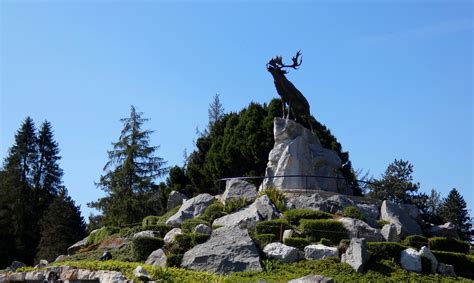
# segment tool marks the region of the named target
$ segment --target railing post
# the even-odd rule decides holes
[[[307,193],[308,189],[308,175],[305,175],[305,193]]]

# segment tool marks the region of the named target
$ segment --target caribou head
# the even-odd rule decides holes
[[[285,65],[282,61],[282,56],[277,56],[273,58],[267,63],[266,67],[269,72],[276,71],[286,74],[289,71],[282,69],[285,68],[289,68],[298,69],[302,62],[301,50],[300,52],[299,50],[293,58],[292,56],[292,64],[290,65]]]

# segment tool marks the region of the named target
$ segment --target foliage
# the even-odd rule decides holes
[[[104,167],[104,175],[101,176],[98,185],[102,190],[106,192],[106,196],[101,198],[97,201],[88,204],[89,206],[102,211],[105,224],[118,226],[140,222],[145,216],[158,214],[164,209],[156,206],[160,195],[159,188],[155,186],[153,182],[155,178],[160,177],[167,173],[168,169],[163,167],[166,162],[161,158],[154,155],[158,147],[149,145],[152,131],[141,129],[143,125],[148,119],[142,118],[142,113],[136,111],[134,106],[131,106],[130,118],[125,118],[120,120],[124,124],[118,141],[113,144],[113,149],[108,151],[108,156],[109,160]]]
[[[159,221],[160,222],[164,223],[165,222],[172,216],[178,212],[181,206],[178,206],[168,211],[164,214],[160,216]]]
[[[387,199],[399,203],[408,203],[410,198],[419,190],[419,183],[413,183],[413,179],[412,175],[413,171],[413,165],[407,161],[395,159],[387,168],[381,179],[374,179],[370,181],[369,188],[370,192],[368,196],[382,200]]]
[[[288,210],[284,212],[284,216],[288,221],[290,224],[295,225],[299,225],[301,219],[329,219],[333,218],[333,215],[324,211],[303,208],[299,209],[294,209]]]
[[[190,218],[192,219],[187,219],[181,223],[181,228],[183,231],[184,232],[193,232],[195,227],[200,224],[203,224],[209,226],[209,222],[199,218]]]
[[[167,178],[166,184],[167,190],[167,194],[162,199],[167,201],[169,192],[173,191],[177,191],[187,196],[187,197],[191,197],[194,191],[194,190],[190,185],[190,181],[186,174],[186,169],[183,167],[175,166],[170,168],[169,175]],[[167,203],[163,205],[166,207]]]
[[[370,261],[378,261],[384,259],[394,260],[395,262],[399,263],[401,254],[402,251],[408,248],[408,247],[398,243],[390,242],[367,242],[367,249],[370,254]]]
[[[216,219],[221,217],[225,215],[224,209],[224,205],[221,202],[217,201],[212,204],[206,208],[202,215],[198,218],[200,218],[210,223],[211,223]]]
[[[142,223],[142,227],[151,226],[151,225],[155,225],[160,222],[160,216],[157,216],[151,215],[143,218]]]
[[[120,228],[116,227],[110,226],[108,227],[103,227],[99,229],[94,231],[88,236],[87,245],[91,245],[100,243],[103,240],[107,237],[120,231]]]
[[[340,221],[329,219],[320,219],[314,220],[302,219],[300,222],[300,228],[304,236],[309,237],[311,241],[316,242],[320,241],[321,238],[326,238],[330,240],[332,244],[336,245],[343,239],[348,239],[348,234],[346,229]]]
[[[450,252],[438,251],[432,251],[432,252],[439,262],[450,264],[454,266],[455,272],[458,276],[469,278],[474,280],[474,256],[466,255],[466,254]]]
[[[160,236],[163,237],[170,231],[174,228],[171,226],[160,222],[155,225],[146,226],[141,229],[142,231],[146,230],[150,230],[159,232]]]
[[[179,267],[181,266],[181,262],[183,257],[183,254],[171,254],[167,256],[166,265],[166,266],[171,267]]]
[[[376,221],[379,226],[382,227],[387,224],[390,224],[390,222],[385,220],[378,220]]]
[[[356,206],[346,206],[343,211],[343,215],[346,217],[348,217],[365,221],[365,217],[361,212]]]
[[[326,246],[330,246],[334,243],[330,240],[325,238],[321,238],[319,242],[321,244]]]
[[[310,241],[308,239],[300,237],[289,237],[284,240],[284,244],[290,246],[295,247],[301,250],[304,250],[305,247],[309,245],[310,245]]]
[[[285,209],[285,195],[282,191],[277,189],[278,188],[270,187],[272,188],[267,188],[259,193],[259,196],[266,195],[267,195],[272,202],[279,211],[284,211]]]
[[[132,251],[133,257],[135,261],[142,261],[146,260],[149,255],[154,251],[160,248],[164,245],[164,243],[163,239],[155,237],[137,237],[132,240]]]
[[[273,219],[275,220],[262,221],[257,223],[256,228],[257,235],[258,234],[271,234],[275,235],[275,239],[280,239],[281,235],[282,235],[284,230],[289,229],[291,228],[286,219]]]
[[[450,222],[458,226],[458,233],[461,238],[465,240],[470,240],[474,233],[471,229],[472,229],[471,219],[468,212],[466,203],[464,199],[458,191],[454,187],[443,202],[439,210],[440,217],[446,222]]]
[[[262,249],[267,245],[271,243],[276,241],[277,237],[276,238],[275,234],[255,234],[254,238],[257,245],[260,249]]]
[[[402,243],[403,245],[419,249],[423,246],[428,246],[428,240],[426,237],[418,235],[410,235],[405,238]]]
[[[430,250],[444,251],[461,253],[468,254],[469,254],[470,250],[470,245],[467,243],[456,239],[441,237],[434,237],[429,239],[429,246]]]
[[[144,229],[140,226],[132,226],[130,227],[126,227],[120,228],[120,229],[117,234],[118,237],[129,237],[136,233],[147,229]]]
[[[210,235],[201,233],[193,233],[193,240],[196,245],[201,244],[207,241],[210,237]]]
[[[431,261],[428,257],[421,255],[420,258],[421,258],[422,268],[422,273],[425,274],[430,274],[431,272]]]
[[[247,199],[243,198],[236,198],[238,199],[233,199],[227,200],[225,204],[223,209],[224,213],[229,214],[239,210],[249,204],[249,202]]]

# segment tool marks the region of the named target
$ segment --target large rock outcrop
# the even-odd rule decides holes
[[[369,242],[382,242],[384,239],[379,229],[373,228],[363,221],[347,217],[343,217],[337,220],[342,222],[343,226],[348,230],[350,238],[365,238]]]
[[[208,206],[213,203],[214,197],[209,194],[201,194],[184,202],[181,206],[177,213],[171,216],[165,223],[169,225],[176,226],[183,222],[184,220],[192,218],[201,215]]]
[[[343,177],[340,170],[342,164],[341,160],[336,152],[322,147],[318,137],[309,130],[294,121],[281,118],[274,118],[274,136],[275,144],[269,155],[269,159],[266,170],[265,177],[296,175],[319,176],[341,178]],[[263,181],[262,188],[275,187],[279,189],[291,190],[293,189],[304,190],[308,189],[313,190],[323,190],[348,194],[352,194],[352,190],[345,184],[344,180],[328,178],[283,177],[268,178]]]
[[[435,225],[426,229],[424,232],[429,236],[434,237],[445,237],[450,238],[459,239],[459,237],[457,231],[457,226],[451,222],[447,222],[447,223],[440,225]]]
[[[183,204],[183,202],[189,199],[183,194],[177,191],[171,191],[168,197],[167,204],[167,209],[168,211],[174,208]]]
[[[261,271],[262,269],[260,264],[258,251],[254,243],[250,237],[247,230],[236,226],[229,226],[227,227],[222,227],[213,231],[209,240],[202,244],[195,246],[184,254],[181,265],[183,267],[195,270],[206,271],[224,274],[241,271]]]
[[[404,210],[398,205],[390,201],[384,200],[381,207],[381,219],[389,222],[395,225],[399,237],[403,238],[410,235],[421,235],[422,231],[420,226],[409,214],[409,213]]]

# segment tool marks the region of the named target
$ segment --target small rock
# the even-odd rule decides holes
[[[174,228],[166,234],[164,238],[164,242],[166,243],[170,243],[174,242],[175,238],[178,234],[182,234],[182,230],[179,228]]]
[[[200,195],[185,201],[181,206],[177,213],[171,216],[166,222],[167,225],[177,226],[185,220],[188,219],[199,216],[204,212],[206,208],[214,202],[214,197],[209,194],[200,194]]]
[[[277,259],[287,263],[293,262],[298,260],[302,258],[301,252],[297,248],[288,246],[281,243],[275,242],[276,243],[271,243],[265,246],[263,250],[264,253],[269,257]]]
[[[450,238],[459,239],[459,236],[457,232],[457,228],[456,225],[450,222],[448,222],[442,225],[436,225],[429,228],[425,230],[425,232],[428,236],[435,237],[445,237]]]
[[[436,273],[438,265],[438,261],[430,249],[425,246],[423,246],[420,250],[419,252],[420,256],[423,256],[429,259],[431,263],[431,273]]]
[[[456,275],[453,265],[446,264],[442,263],[439,263],[437,268],[437,272],[442,275],[449,276],[457,277],[456,276]]]
[[[154,266],[166,267],[167,257],[162,249],[158,249],[158,250],[153,251],[149,256],[145,262],[145,264],[148,264]]]
[[[382,235],[386,242],[400,242],[400,238],[398,237],[397,230],[395,225],[390,223],[391,224],[386,224],[382,227],[381,232]]]
[[[194,229],[194,233],[196,233],[210,235],[212,231],[212,229],[208,226],[204,224],[198,224]]]
[[[112,255],[109,251],[105,251],[99,259],[101,261],[105,261],[110,260],[112,259]]]
[[[320,260],[329,257],[337,257],[339,256],[338,249],[335,247],[329,247],[321,244],[317,244],[315,245],[309,245],[304,248],[305,258],[308,260]]]
[[[144,281],[148,281],[152,279],[151,278],[148,272],[141,266],[137,266],[134,270],[133,272],[134,276],[135,276],[140,279]]]
[[[229,200],[244,199],[250,202],[256,199],[257,195],[257,190],[256,186],[244,180],[236,179],[231,179],[226,182],[226,187],[225,191],[220,198],[225,205]]]
[[[174,208],[183,204],[183,202],[187,200],[188,198],[183,194],[177,191],[171,191],[168,197],[167,204],[167,209],[168,211]]]
[[[292,237],[295,233],[294,230],[290,229],[286,229],[288,230],[284,230],[282,238],[283,243],[286,239],[287,239]]]
[[[141,231],[134,234],[133,234],[132,238],[147,237],[159,237],[159,235],[160,235],[158,231],[148,230],[144,230],[146,231]]]
[[[412,271],[420,273],[422,270],[422,266],[421,257],[419,253],[414,249],[413,248],[409,248],[401,252],[401,254],[400,263],[402,268],[408,271]]]
[[[34,267],[37,268],[43,268],[47,266],[48,266],[49,262],[46,260],[43,259],[39,261],[39,263]]]
[[[357,273],[362,273],[369,258],[369,255],[366,248],[366,243],[365,239],[361,238],[352,238],[351,242],[346,251],[341,258],[341,262],[349,264]]]
[[[26,264],[23,263],[18,261],[13,261],[10,266],[10,268],[12,271],[16,271],[18,269],[22,267],[26,267]]]
[[[302,277],[288,281],[288,283],[332,283],[334,282],[332,278],[328,277],[325,277],[321,275],[310,275]]]

